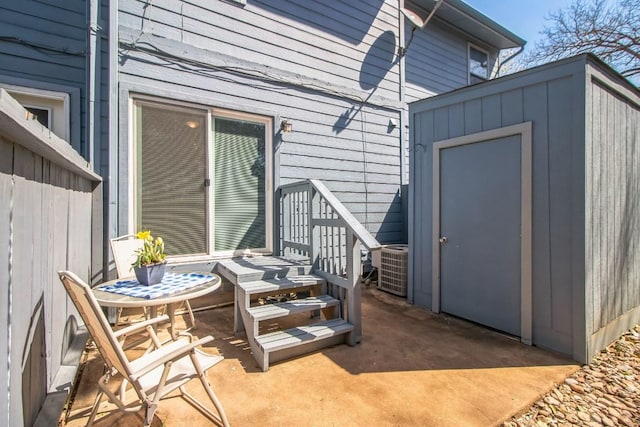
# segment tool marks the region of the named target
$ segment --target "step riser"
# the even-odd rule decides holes
[[[237,284],[237,287],[242,289],[244,293],[249,295],[268,294],[277,294],[293,292],[299,292],[303,290],[317,286],[326,284],[325,280],[316,276],[303,275],[290,278],[282,278],[276,279],[245,282]]]
[[[338,335],[328,338],[303,344],[293,347],[272,352],[269,353],[269,363],[274,363],[321,350],[328,347],[344,344],[346,341],[346,333],[344,334]]]
[[[295,301],[286,303],[274,304],[269,304],[249,309],[250,316],[256,321],[264,321],[284,317],[295,314],[310,312],[322,309],[333,308],[337,307],[339,305],[339,301],[334,299],[328,299],[330,300],[307,302],[302,299],[298,305]]]

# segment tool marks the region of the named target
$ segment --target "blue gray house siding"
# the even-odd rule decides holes
[[[118,196],[110,201],[118,206],[118,215],[109,226],[119,234],[125,233],[128,219],[127,191],[128,161],[126,154],[129,121],[128,98],[134,94],[145,94],[274,117],[275,186],[309,178],[322,179],[381,243],[402,241],[402,218],[399,191],[401,183],[406,182],[408,155],[401,133],[402,113],[406,99],[413,99],[423,81],[415,78],[407,87],[406,98],[401,97],[401,66],[397,55],[401,17],[396,4],[382,1],[320,1],[297,3],[278,1],[253,1],[243,5],[232,2],[198,0],[175,7],[175,3],[165,0],[149,4],[141,1],[120,1],[118,17],[120,49],[119,68],[120,93],[118,167]],[[413,69],[420,68],[421,62],[450,64],[449,74],[459,75],[455,81],[440,81],[435,76],[428,89],[436,93],[467,84],[466,42],[461,36],[434,29],[416,36],[438,46],[426,52],[410,52],[425,58],[413,63]],[[293,121],[294,133],[278,133],[281,118]],[[459,48],[449,54],[451,43]]]
[[[409,274],[413,293],[410,297],[416,304],[427,307],[432,305],[432,224],[432,144],[437,141],[530,121],[533,125],[533,245],[532,249],[533,281],[533,344],[570,354],[583,363],[637,320],[640,314],[640,275],[637,267],[640,260],[640,212],[637,194],[639,165],[636,134],[640,128],[639,114],[640,98],[638,92],[594,58],[581,56],[410,104],[412,135],[410,223],[410,252]]]
[[[0,83],[68,93],[72,96],[70,113],[71,123],[70,142],[75,149],[84,155],[88,153],[86,134],[86,122],[87,38],[87,21],[86,12],[87,6],[85,1],[37,1],[27,0],[18,2],[4,1],[0,4]]]
[[[405,60],[406,66],[407,96],[407,102],[412,102],[462,87],[468,85],[468,46],[469,40],[450,28],[445,28],[435,20],[423,30],[415,35]],[[407,25],[405,39],[409,39],[411,27]],[[488,50],[492,48],[482,46]]]

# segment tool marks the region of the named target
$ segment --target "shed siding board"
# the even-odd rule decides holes
[[[544,82],[523,88],[524,121],[531,121],[536,125],[532,133],[533,167],[533,210],[532,214],[533,244],[532,252],[533,262],[533,304],[536,309],[533,333],[542,340],[542,344],[551,347],[544,332],[551,330],[552,320],[551,306],[542,302],[551,300],[551,270],[549,196],[549,178],[548,169],[549,165],[548,132],[548,85]]]
[[[594,85],[586,85],[591,94],[588,101],[589,109],[587,110],[588,118],[593,121],[586,143],[585,149],[587,152],[586,165],[592,164],[591,173],[587,174],[586,186],[587,194],[591,194],[586,210],[587,238],[587,249],[585,262],[587,270],[586,275],[586,286],[592,291],[587,293],[588,306],[590,315],[587,319],[591,331],[596,330],[602,319],[602,307],[600,303],[600,295],[594,283],[599,283],[602,269],[600,262],[601,258],[601,247],[595,243],[600,240],[600,230],[598,225],[601,221],[602,212],[599,208],[602,202],[602,180],[599,165],[601,161],[601,145],[595,143],[600,137],[603,117],[601,113],[595,115],[595,111],[600,111],[601,101],[600,90]]]
[[[640,179],[638,149],[640,125],[640,100],[625,97],[609,84],[592,78],[588,83],[590,97],[587,122],[589,135],[587,149],[586,174],[589,190],[586,201],[587,229],[586,267],[587,297],[591,311],[586,333],[590,339],[590,354],[597,350],[599,344],[609,341],[631,324],[636,323],[640,317],[637,310],[640,305],[638,267],[640,260],[640,203],[638,195],[638,183]]]
[[[86,1],[62,0],[53,5],[31,0],[14,2],[4,2],[0,7],[0,25],[3,29],[3,36],[16,38],[39,45],[50,46],[80,54],[67,54],[40,49],[17,43],[6,41],[0,41],[0,82],[13,78],[43,83],[52,85],[50,90],[59,90],[57,85],[80,90],[80,99],[73,99],[74,104],[70,112],[79,116],[72,118],[71,134],[73,138],[72,145],[79,151],[83,150],[85,135],[85,104],[86,58],[82,52],[86,51],[87,36],[86,23]],[[76,119],[82,118],[80,125],[80,133],[76,135],[73,131]]]
[[[476,133],[482,131],[482,103],[481,99],[475,99],[463,103],[464,105],[464,113],[465,121],[464,134],[471,134]]]
[[[449,128],[448,132],[449,138],[453,138],[464,134],[465,126],[464,108],[464,104],[457,104],[452,106],[448,110],[448,122]]]
[[[561,334],[571,334],[572,320],[572,299],[571,284],[573,283],[571,243],[573,239],[572,232],[572,198],[572,191],[583,191],[582,187],[572,188],[572,167],[571,163],[573,139],[571,113],[573,105],[572,101],[576,94],[572,92],[572,88],[570,78],[553,80],[548,82],[548,100],[549,110],[548,127],[549,175],[550,241],[551,279],[552,283],[551,294],[552,330]]]
[[[514,124],[522,123],[523,119],[523,89],[515,89],[501,94],[501,103],[502,107],[501,111],[502,115],[501,120],[501,126],[508,126]]]
[[[432,197],[432,177],[430,173],[431,169],[432,155],[431,144],[434,140],[433,136],[435,125],[434,111],[427,111],[413,116],[414,137],[412,142],[415,168],[410,171],[411,177],[410,182],[418,183],[413,187],[414,195],[414,209],[420,213],[420,220],[414,221],[413,246],[415,255],[411,259],[416,261],[412,266],[414,278],[414,302],[420,306],[430,307],[432,302],[431,277],[432,273],[432,250],[431,246],[432,236],[432,212],[430,208]]]
[[[498,94],[492,94],[482,97],[481,101],[482,103],[482,111],[481,115],[482,119],[482,126],[484,131],[494,129],[501,127],[502,112],[501,103],[501,94],[497,93]]]
[[[434,111],[433,126],[433,141],[437,141],[447,139],[450,131],[449,126],[449,107],[444,107]]]
[[[626,114],[628,122],[627,131],[627,143],[624,157],[627,161],[627,171],[626,188],[623,205],[624,232],[629,232],[625,245],[631,253],[636,254],[636,257],[640,256],[640,206],[640,172],[638,168],[640,161],[640,112],[633,105],[626,105]],[[640,283],[640,262],[634,262],[632,256],[624,260],[629,283],[634,284]],[[627,304],[624,310],[631,310],[640,300],[640,286],[627,286]]]
[[[586,91],[585,87],[586,75],[586,69],[590,67],[590,62],[586,56],[586,65],[576,65],[575,79],[570,83],[573,93],[570,118],[572,125],[571,176],[572,182],[571,205],[571,247],[572,303],[572,318],[573,322],[570,334],[572,338],[573,358],[577,360],[589,360],[593,354],[588,350],[587,327],[585,267],[585,237],[586,225],[585,221],[586,185],[586,167],[585,163],[586,137]]]

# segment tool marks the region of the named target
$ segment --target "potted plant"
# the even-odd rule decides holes
[[[136,260],[132,264],[137,279],[141,284],[150,285],[156,284],[161,282],[166,268],[166,255],[164,251],[164,242],[162,238],[158,237],[154,239],[149,230],[136,233],[136,237],[144,241],[142,248],[136,250]]]

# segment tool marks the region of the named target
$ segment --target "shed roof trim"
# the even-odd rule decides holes
[[[505,49],[521,47],[525,45],[526,41],[461,0],[445,0],[436,13],[436,17],[492,46],[501,49]],[[415,4],[427,10],[433,10],[436,4],[436,0],[411,0],[411,3]]]

